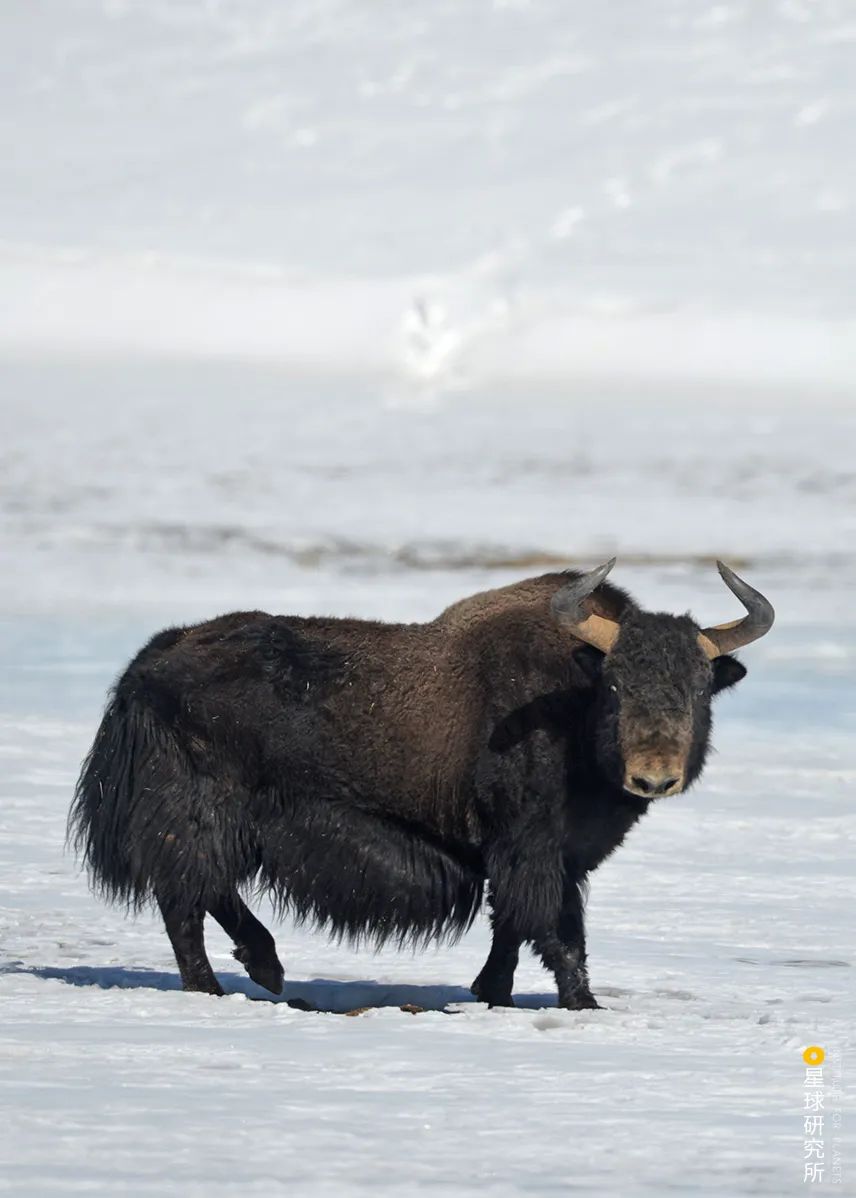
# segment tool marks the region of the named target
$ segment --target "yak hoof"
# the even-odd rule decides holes
[[[248,948],[240,946],[233,951],[234,958],[242,964],[250,978],[258,985],[276,995],[281,995],[284,983],[284,970],[277,957],[270,961],[258,961],[253,959]]]
[[[470,991],[478,1001],[487,1003],[489,1007],[503,1007],[514,1008],[515,1004],[510,989],[494,987],[480,976],[472,984]]]
[[[573,1011],[593,1009],[599,1010],[603,1009],[590,992],[574,994],[560,999],[558,1005],[560,1008]]]
[[[275,995],[281,995],[284,984],[284,972],[282,966],[274,968],[249,968],[247,971],[250,978],[260,986]]]
[[[217,997],[222,997],[226,995],[216,978],[212,980],[195,981],[197,980],[183,981],[182,986],[183,991],[190,993],[202,993]]]

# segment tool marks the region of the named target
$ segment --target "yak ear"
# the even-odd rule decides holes
[[[712,693],[715,694],[736,684],[746,675],[747,669],[742,663],[732,656],[728,655],[721,655],[713,660],[713,674]]]
[[[572,657],[574,663],[580,670],[591,684],[595,684],[600,676],[605,654],[591,645],[582,645],[573,652]]]

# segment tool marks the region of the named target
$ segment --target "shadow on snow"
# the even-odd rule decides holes
[[[252,1000],[264,1000],[274,1003],[303,1002],[313,1010],[326,1013],[343,1013],[361,1008],[400,1007],[410,1005],[426,1010],[441,1011],[451,1004],[475,1004],[476,1000],[467,987],[446,985],[389,984],[369,980],[345,981],[318,978],[302,981],[286,982],[282,995],[274,996],[240,974],[218,972],[218,977],[227,995],[241,994]],[[76,987],[92,987],[102,989],[151,989],[161,991],[182,991],[181,980],[177,973],[109,966],[30,967],[19,961],[0,966],[0,974],[19,974],[57,981]],[[537,1009],[556,1006],[555,994],[515,994],[515,1004],[521,1008]]]

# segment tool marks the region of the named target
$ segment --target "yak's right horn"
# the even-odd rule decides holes
[[[617,559],[613,558],[601,566],[566,583],[554,596],[551,603],[552,612],[576,637],[605,653],[609,653],[618,638],[621,626],[615,621],[585,610],[585,601],[604,580],[615,565]]]

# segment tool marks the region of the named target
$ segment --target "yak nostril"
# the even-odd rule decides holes
[[[656,777],[647,777],[639,775],[630,777],[630,785],[636,792],[656,796],[668,793],[679,784],[680,778],[675,776],[664,779]]]

